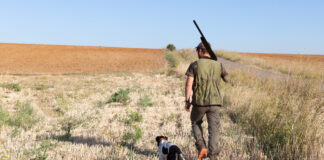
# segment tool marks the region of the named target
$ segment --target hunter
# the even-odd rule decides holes
[[[192,130],[194,135],[195,140],[195,144],[198,151],[198,159],[202,159],[208,157],[212,160],[216,159],[220,151],[218,144],[219,140],[219,134],[220,118],[219,113],[223,103],[219,87],[221,79],[225,82],[229,82],[228,79],[228,74],[222,65],[219,61],[212,60],[211,57],[202,43],[200,43],[196,48],[199,60],[191,63],[186,73],[187,78],[186,82],[185,91],[185,110],[190,112],[190,107],[192,103],[193,106],[190,117],[192,126]],[[203,133],[201,125],[203,121],[202,120],[206,113],[207,118],[208,128],[208,151],[207,148],[206,143],[203,137]],[[191,91],[193,89],[192,102],[190,100]]]

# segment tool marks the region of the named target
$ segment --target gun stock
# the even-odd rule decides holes
[[[216,60],[217,62],[217,58],[215,54],[211,48],[211,47],[207,41],[205,37],[199,27],[195,20],[193,20],[194,23],[196,27],[201,35],[201,36],[200,38],[207,51],[211,57],[211,59]]]

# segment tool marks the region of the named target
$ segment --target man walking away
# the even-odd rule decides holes
[[[199,59],[195,62],[191,63],[186,73],[187,77],[186,85],[185,90],[185,108],[189,113],[191,104],[193,105],[190,118],[192,125],[192,129],[194,136],[195,140],[195,144],[199,153],[198,159],[206,158],[207,154],[207,149],[205,141],[203,137],[203,133],[201,125],[203,121],[202,120],[206,113],[208,125],[208,157],[212,160],[216,159],[220,151],[218,146],[219,136],[219,128],[220,122],[219,111],[223,103],[219,88],[221,78],[226,84],[228,81],[228,75],[221,63],[217,61],[210,59],[210,56],[202,43],[200,43],[196,48]],[[192,102],[190,103],[191,90],[193,89]]]

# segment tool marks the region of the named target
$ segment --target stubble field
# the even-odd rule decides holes
[[[187,159],[196,159],[196,152],[189,119],[190,114],[184,111],[184,99],[185,71],[190,62],[194,61],[197,57],[187,50],[176,52],[159,53],[161,63],[145,71],[109,72],[98,74],[57,74],[20,75],[0,74],[0,158],[9,159],[158,159],[155,137],[161,135],[168,136],[170,141],[179,145]],[[225,104],[221,111],[220,144],[221,148],[220,159],[321,159],[324,153],[323,138],[324,128],[320,125],[324,122],[323,97],[323,79],[307,80],[288,77],[287,79],[260,77],[246,70],[234,70],[228,69],[233,85],[222,83],[221,89]],[[207,139],[207,126],[206,122],[202,125]],[[169,63],[168,68],[165,64],[164,55]]]

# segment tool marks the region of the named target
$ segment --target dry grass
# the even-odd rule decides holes
[[[159,49],[149,49],[127,48],[105,47],[74,46],[52,45],[13,44],[6,44],[2,43],[0,46],[0,55],[1,59],[0,68],[0,73],[21,74],[50,73],[48,74],[67,73],[103,73],[121,71],[149,71],[161,68],[166,64],[163,55],[163,50]]]
[[[166,135],[173,142],[181,147],[187,158],[193,159],[197,156],[192,135],[189,114],[183,110],[183,93],[184,79],[164,74],[116,73],[114,74],[88,75],[26,76],[16,76],[4,75],[0,76],[0,81],[9,83],[13,81],[21,86],[21,92],[12,91],[6,88],[0,88],[1,104],[3,109],[14,115],[16,111],[15,104],[19,101],[23,103],[28,101],[40,120],[27,129],[8,125],[1,126],[0,143],[0,149],[5,151],[10,159],[27,159],[45,157],[49,159],[158,159],[155,137],[159,135]],[[221,154],[224,159],[231,157],[249,157],[245,154],[239,128],[235,128],[228,118],[223,118],[222,139],[221,146],[225,147]],[[133,145],[133,139],[125,136],[133,125],[128,125],[128,115],[132,112],[137,112],[142,116],[142,120],[133,124],[142,131],[142,136]],[[125,89],[129,88],[130,103],[125,105],[121,103],[106,103],[119,88]],[[142,106],[143,97],[148,96],[153,105]],[[51,87],[34,88],[40,84]],[[128,139],[130,143],[123,143]],[[206,123],[203,128],[206,129]]]
[[[238,62],[249,65],[253,65],[259,67],[263,69],[274,71],[279,73],[292,75],[304,78],[313,79],[324,79],[324,70],[323,72],[324,64],[324,55],[305,55],[283,54],[273,54],[251,53],[243,53],[226,51],[222,50],[218,50],[217,55],[226,59],[233,61]]]

